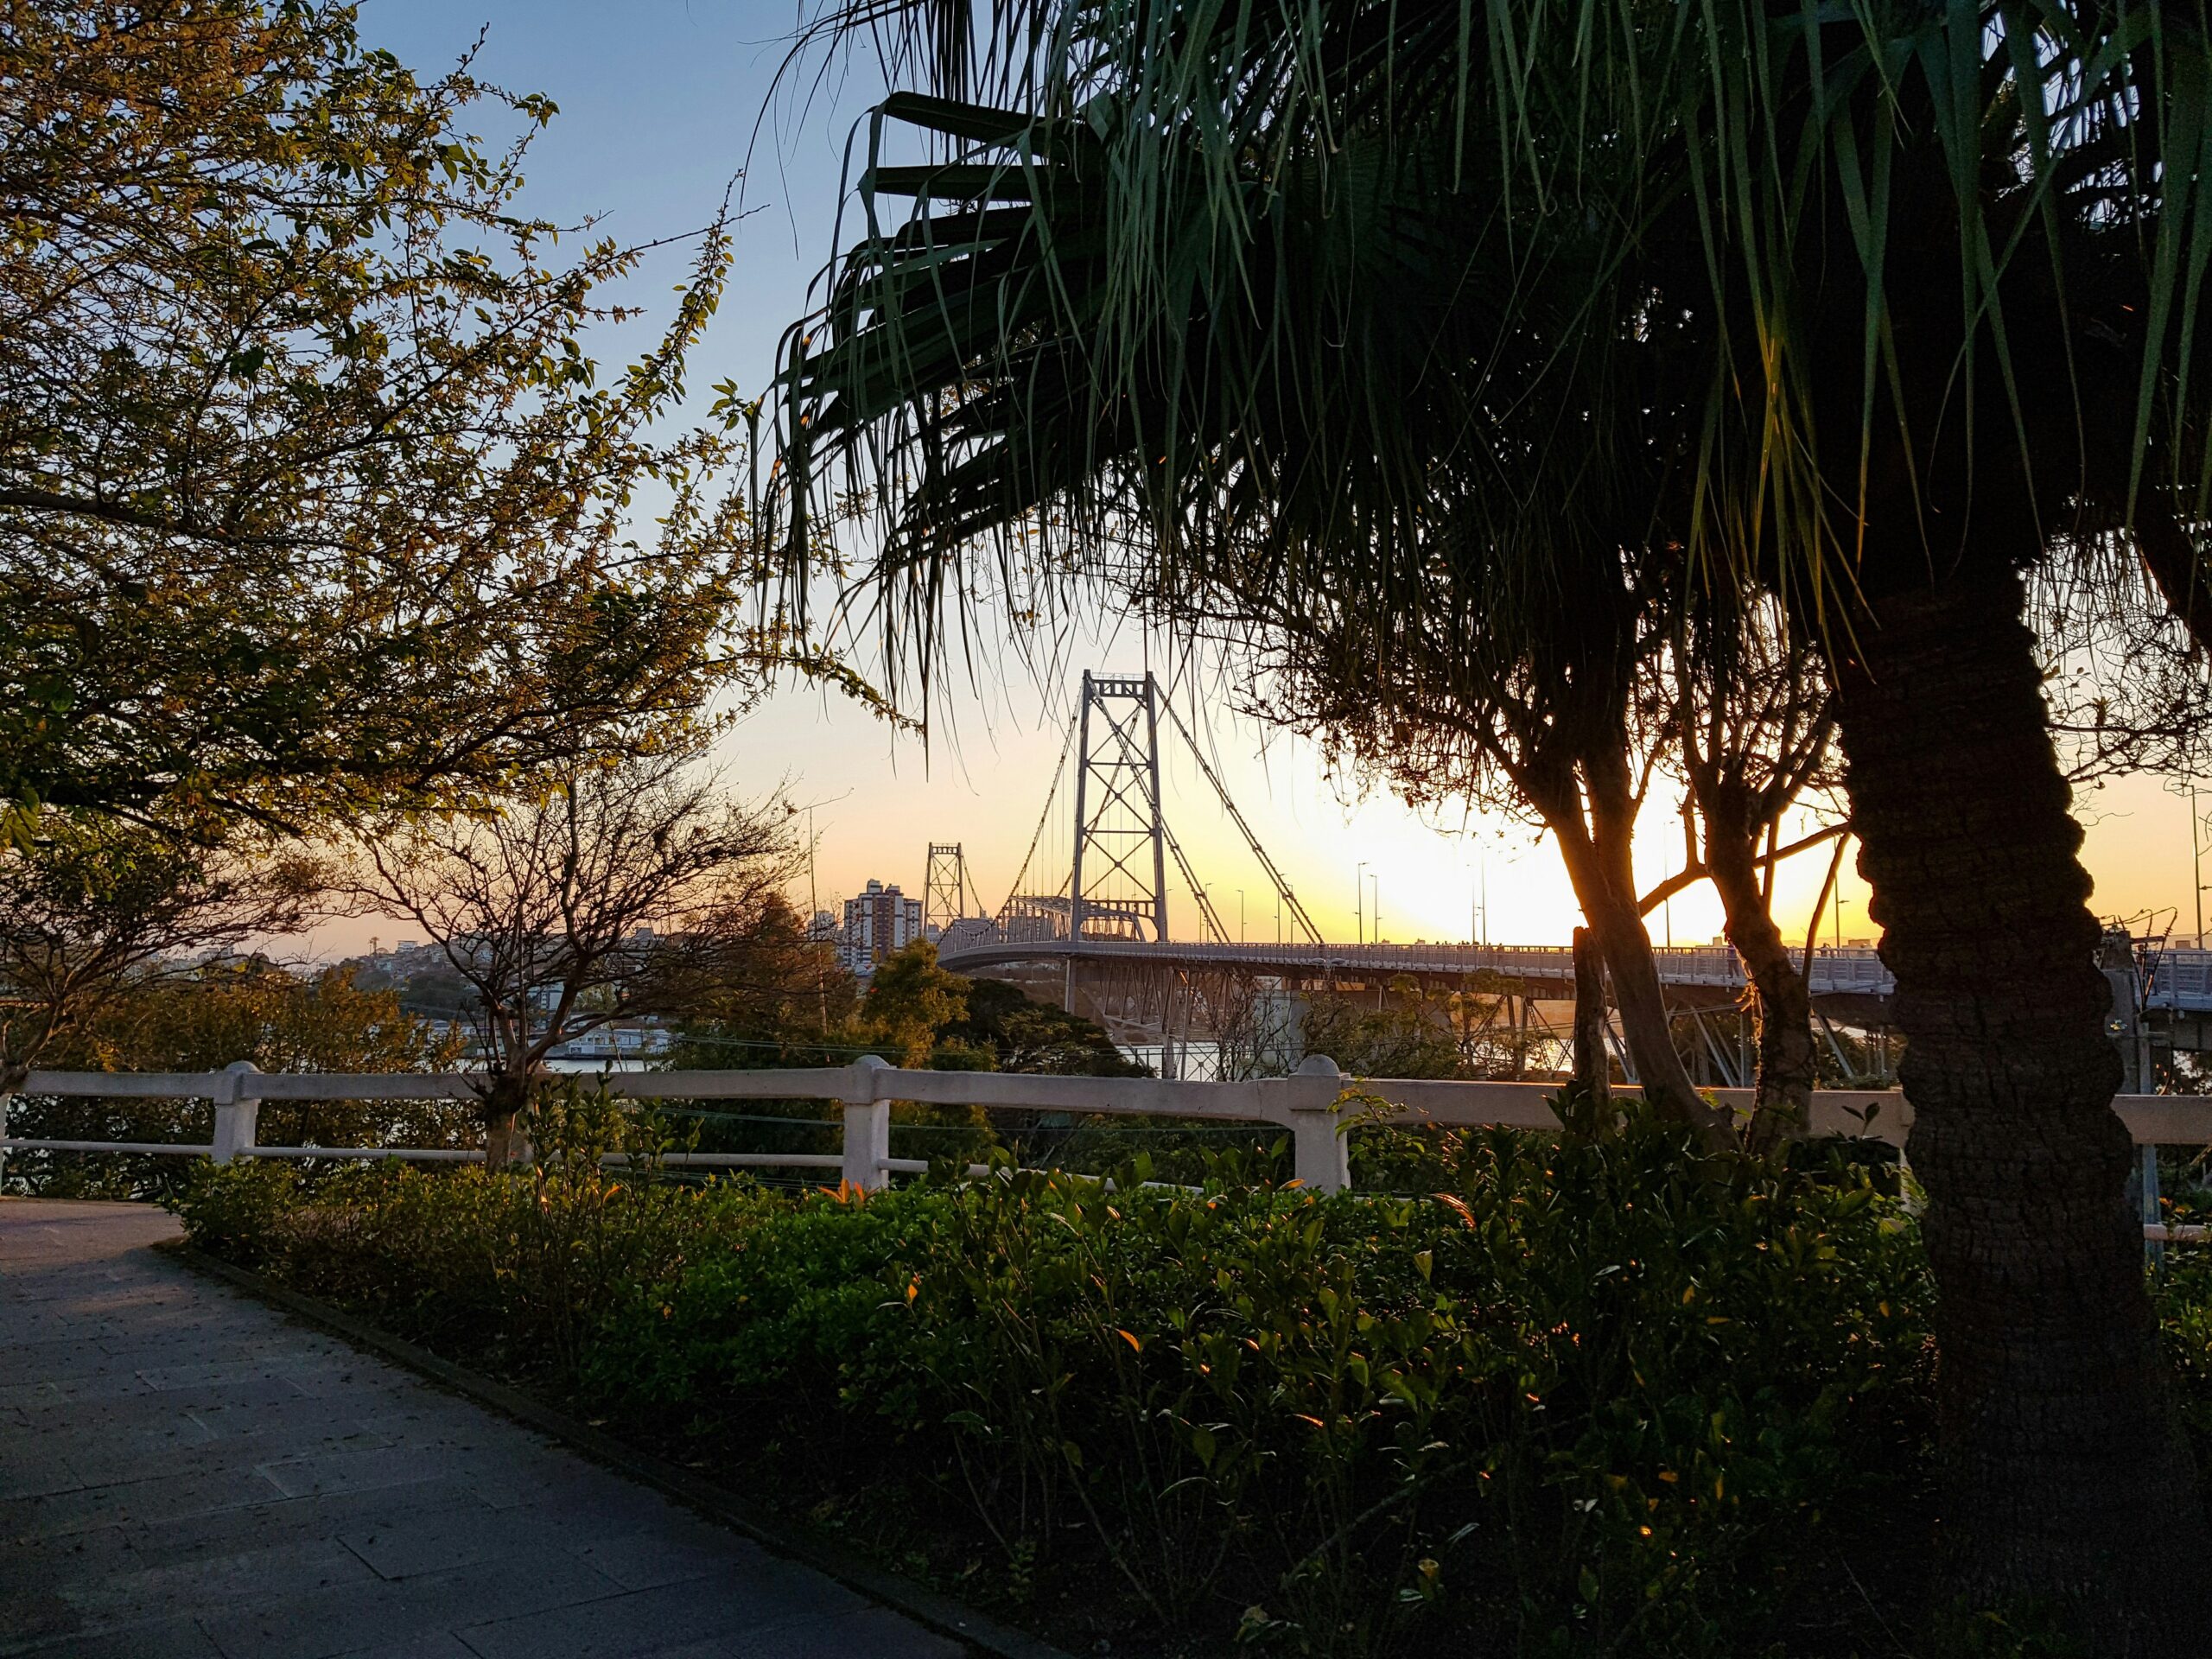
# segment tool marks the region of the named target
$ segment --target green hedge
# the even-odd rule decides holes
[[[711,1469],[1080,1651],[1219,1653],[1238,1640],[1281,1653],[1798,1653],[1806,1630],[1880,1619],[1923,1556],[1928,1282],[1909,1213],[1840,1157],[1789,1170],[1700,1152],[1678,1133],[1641,1122],[1594,1141],[1484,1133],[1414,1151],[1437,1179],[1433,1198],[1329,1198],[1249,1180],[1234,1157],[1218,1160],[1204,1192],[1146,1189],[1141,1160],[1115,1183],[1015,1173],[970,1184],[929,1182],[869,1198],[601,1179],[582,1155],[531,1175],[362,1167],[303,1192],[288,1166],[207,1166],[179,1205],[194,1241],[461,1359],[537,1385],[664,1452]],[[1845,1591],[1853,1551],[1876,1597]]]

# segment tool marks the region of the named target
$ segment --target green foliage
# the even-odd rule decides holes
[[[208,963],[187,974],[144,977],[123,985],[48,1049],[42,1062],[57,1069],[128,1071],[207,1071],[246,1059],[263,1071],[367,1073],[442,1071],[458,1058],[459,1039],[435,1035],[390,992],[362,989],[350,967],[329,968],[304,979],[260,958]],[[476,1109],[468,1103],[433,1101],[330,1101],[274,1099],[259,1106],[257,1138],[270,1145],[470,1147],[480,1139]],[[213,1109],[207,1102],[128,1097],[29,1096],[8,1103],[10,1129],[27,1138],[155,1142],[206,1142],[212,1133]],[[36,1152],[10,1153],[5,1171],[10,1189],[57,1197],[148,1198],[168,1193],[184,1176],[183,1161],[175,1157]]]
[[[462,1357],[524,1376],[639,1433],[677,1442],[893,1551],[1031,1613],[1080,1587],[1099,1635],[1180,1630],[1204,1652],[1236,1638],[1283,1654],[1386,1654],[1470,1641],[1508,1652],[1730,1653],[1785,1630],[1792,1573],[1840,1507],[1899,1503],[1920,1477],[1926,1291],[1916,1235],[1905,1215],[1844,1165],[1800,1173],[1700,1152],[1681,1134],[1634,1120],[1616,1135],[1557,1142],[1495,1131],[1431,1147],[1437,1197],[1329,1198],[1252,1179],[1236,1158],[1217,1159],[1202,1192],[1147,1188],[1141,1159],[1112,1181],[1021,1173],[870,1195],[771,1196],[747,1185],[683,1187],[605,1179],[582,1158],[556,1158],[554,1176],[366,1168],[304,1194],[283,1172],[208,1167],[179,1205],[192,1237]]]
[[[248,1159],[219,1166],[211,1162],[195,1167],[176,1205],[185,1221],[188,1236],[195,1247],[254,1268],[270,1265],[276,1251],[289,1250],[302,1227],[300,1171],[289,1162]]]
[[[1034,1001],[1010,982],[986,978],[969,979],[963,1014],[938,1032],[940,1045],[957,1044],[988,1052],[992,1064],[980,1068],[1033,1074],[1129,1077],[1148,1075],[1147,1068],[1124,1056],[1095,1020]]]
[[[1433,729],[1465,703],[1393,695],[1389,651],[1548,627],[1564,591],[1588,601],[1622,582],[1621,550],[1649,536],[1662,557],[1625,571],[1631,586],[1685,594],[1727,573],[1765,584],[1824,630],[1872,579],[1925,569],[1912,533],[1890,549],[1857,533],[1856,516],[1904,487],[1927,501],[2001,472],[2104,529],[2129,524],[2164,602],[2205,630],[2203,547],[2186,529],[2207,493],[2201,300],[2212,237],[2201,200],[2208,40],[2201,11],[2158,6],[1595,4],[1587,0],[1377,0],[1217,7],[1107,0],[891,6],[910,31],[887,68],[944,97],[894,93],[882,109],[933,162],[863,175],[866,233],[842,253],[825,308],[790,331],[785,438],[793,484],[829,505],[858,481],[885,493],[887,611],[924,645],[942,594],[988,592],[1028,607],[1071,573],[1099,573],[1156,605],[1182,591],[1223,620],[1363,607],[1373,616],[1367,709]],[[2121,569],[2082,536],[2053,545],[2072,577],[2116,594]],[[1001,581],[948,580],[982,530],[1000,531]],[[941,41],[989,51],[1004,78],[982,94]],[[2082,428],[2084,410],[2126,410],[2109,442]],[[1938,444],[1930,432],[1963,399],[1977,412]],[[847,5],[832,14],[875,28],[887,9]]]
[[[2154,1284],[2154,1301],[2159,1319],[2164,1348],[2178,1384],[2184,1428],[2193,1442],[2198,1470],[2212,1478],[2212,1248],[2170,1245],[2165,1253],[2165,1268]]]
[[[936,945],[918,939],[886,956],[876,966],[861,1007],[862,1025],[894,1065],[927,1065],[944,1029],[966,1018],[968,981],[938,966]],[[969,1045],[958,1045],[966,1058],[980,1052]],[[949,1069],[990,1069],[961,1065]]]
[[[919,942],[887,957],[861,995],[859,983],[823,946],[807,942],[796,915],[787,913],[780,932],[771,916],[754,969],[699,1018],[686,1022],[664,1064],[675,1070],[844,1065],[864,1052],[925,1069],[1115,1076],[1146,1075],[1145,1068],[1124,1058],[1095,1022],[1032,1001],[1012,983],[952,975],[936,964],[934,945]],[[1147,1124],[1133,1141],[1126,1119],[1105,1118],[1079,1128],[1065,1113],[1009,1112],[995,1123],[971,1109],[894,1103],[894,1149],[899,1156],[980,1158],[994,1146],[1020,1148],[1021,1162],[1064,1159],[1079,1134],[1084,1168],[1116,1162],[1159,1133]],[[815,1101],[783,1101],[749,1111],[701,1113],[702,1146],[707,1150],[827,1153],[836,1151],[835,1107]]]
[[[319,879],[313,861],[294,850],[257,860],[244,849],[227,851],[102,814],[48,810],[25,816],[25,837],[0,846],[0,1092],[11,1091],[55,1039],[74,1029],[125,983],[155,975],[164,957],[231,948],[257,934],[286,932],[299,925]]]
[[[348,1166],[311,1185],[289,1166],[251,1160],[195,1166],[193,1180],[174,1203],[194,1243],[251,1263],[446,1351],[531,1379],[563,1384],[581,1373],[594,1335],[638,1287],[668,1280],[744,1224],[755,1200],[736,1192],[620,1179],[599,1167],[600,1154],[620,1151],[648,1166],[668,1141],[662,1128],[604,1108],[604,1097],[573,1089],[535,1101],[524,1121],[542,1156],[529,1172],[496,1174],[474,1165],[429,1173],[396,1162]]]
[[[851,1026],[860,995],[856,979],[839,963],[830,944],[809,938],[805,922],[779,894],[765,899],[756,922],[747,965],[682,1022],[665,1064],[671,1069],[803,1068],[846,1064],[852,1057]]]
[[[517,213],[529,137],[553,117],[548,99],[506,95],[462,67],[429,79],[360,42],[353,8],[319,0],[115,7],[100,0],[39,0],[10,10],[0,91],[0,187],[13,207],[0,228],[0,568],[10,620],[0,635],[0,802],[113,810],[200,824],[233,815],[296,826],[377,805],[474,800],[544,760],[623,748],[691,721],[714,689],[766,656],[812,659],[777,616],[727,650],[734,552],[746,545],[741,493],[730,486],[745,411],[726,399],[690,430],[650,429],[684,394],[684,359],[716,307],[729,255],[726,215],[706,225],[669,327],[630,367],[605,374],[585,345],[628,315],[605,290],[637,270],[637,251]],[[503,154],[467,130],[486,110],[522,134]],[[630,501],[642,489],[657,496],[652,532],[639,536]]]
[[[1344,996],[1316,997],[1308,1006],[1303,1029],[1306,1051],[1333,1059],[1344,1073],[1357,1077],[1442,1078],[1461,1075],[1461,1057],[1446,1007],[1431,1007],[1417,982],[1406,978],[1389,988],[1379,1007],[1366,1006],[1363,1001]]]

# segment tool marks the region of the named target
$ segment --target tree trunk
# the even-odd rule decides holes
[[[1817,1075],[1816,1052],[1811,1033],[1809,989],[1775,922],[1761,884],[1749,829],[1707,809],[1707,866],[1723,904],[1726,932],[1750,977],[1758,1033],[1758,1068],[1752,1114],[1744,1135],[1749,1149],[1762,1154],[1804,1134],[1809,1123],[1811,1098]]]
[[[2212,1554],[2191,1460],[2178,1428],[2144,1282],[2140,1226],[2123,1204],[2132,1147],[2110,1106],[2120,1064],[2102,1028],[2109,990],[2093,963],[2097,938],[2068,788],[2053,753],[2018,582],[2008,574],[1964,575],[1873,600],[1836,674],[1853,817],[1906,1044],[1899,1077],[1916,1113],[1909,1157],[1929,1198],[1923,1230],[1936,1280],[1942,1561],[1952,1587],[1974,1604],[2060,1603],[2099,1653],[2176,1654],[2202,1641]]]
[[[528,1103],[530,1079],[524,1076],[501,1073],[493,1078],[483,1102],[486,1126],[486,1166],[489,1169],[503,1169],[528,1162],[531,1154],[527,1138],[518,1128],[518,1116]]]
[[[1587,842],[1573,849],[1563,836],[1560,842],[1578,899],[1604,953],[1624,1043],[1643,1096],[1665,1117],[1689,1127],[1711,1147],[1733,1149],[1736,1144],[1729,1112],[1707,1104],[1698,1091],[1674,1043],[1674,1033],[1649,935],[1643,919],[1633,864],[1635,813],[1624,748],[1592,753],[1585,760],[1591,831]]]
[[[0,1066],[0,1141],[4,1141],[8,1133],[9,1104],[21,1090],[31,1068],[29,1061],[10,1061]],[[0,1190],[3,1190],[7,1153],[5,1146],[0,1146]]]
[[[1573,933],[1573,959],[1574,991],[1572,1037],[1573,1080],[1602,1101],[1609,1092],[1610,1065],[1603,1040],[1606,1011],[1602,954],[1592,930],[1580,926]]]
[[[1708,1104],[1698,1092],[1674,1042],[1673,1029],[1650,942],[1631,893],[1623,903],[1610,893],[1593,915],[1585,909],[1609,968],[1624,1041],[1643,1096],[1663,1116],[1693,1128],[1709,1147],[1732,1149],[1737,1146],[1728,1111]]]

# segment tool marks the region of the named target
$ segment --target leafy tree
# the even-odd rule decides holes
[[[1639,719],[1638,684],[1666,644],[1617,551],[1578,563],[1561,578],[1577,594],[1573,607],[1531,607],[1510,593],[1514,573],[1489,537],[1446,536],[1414,580],[1459,596],[1434,606],[1376,607],[1363,584],[1308,570],[1267,606],[1250,605],[1250,595],[1271,592],[1263,582],[1229,584],[1183,596],[1179,607],[1194,614],[1219,601],[1243,605],[1268,640],[1257,654],[1269,671],[1248,699],[1252,708],[1311,733],[1327,753],[1388,780],[1401,795],[1421,805],[1457,802],[1535,818],[1554,839],[1611,979],[1625,1042],[1647,1096],[1719,1144],[1732,1143],[1730,1117],[1700,1097],[1676,1050],[1634,868],[1634,836],[1671,732]]]
[[[855,1033],[897,1064],[939,1070],[1007,1071],[1062,1075],[1141,1076],[1147,1072],[1122,1056],[1096,1022],[1032,1001],[1013,984],[991,979],[970,979],[940,968],[935,943],[918,939],[887,955],[876,967],[860,1007]]]
[[[952,552],[968,531],[1023,519],[982,588],[1024,594],[1061,567],[1128,580],[1155,610],[1253,654],[1266,672],[1235,677],[1252,712],[1298,728],[1416,803],[1453,801],[1533,817],[1554,838],[1610,974],[1625,1041],[1645,1094],[1719,1144],[1733,1138],[1729,1116],[1701,1100],[1680,1057],[1645,920],[1662,896],[1639,892],[1633,867],[1634,835],[1658,766],[1685,735],[1671,715],[1649,709],[1646,685],[1686,632],[1681,607],[1660,603],[1670,550],[1640,546],[1665,460],[1636,411],[1614,400],[1605,417],[1623,428],[1611,469],[1560,464],[1541,442],[1550,407],[1499,437],[1482,482],[1560,503],[1551,560],[1532,573],[1526,546],[1433,447],[1469,419],[1440,405],[1428,348],[1399,323],[1420,311],[1415,283],[1450,281],[1427,247],[1369,251],[1376,225],[1362,211],[1274,219],[1237,294],[1211,292],[1199,316],[1123,306],[1112,346],[1101,346],[1096,322],[1122,274],[1100,238],[1119,205],[1113,143],[1070,126],[1019,168],[988,144],[936,168],[876,168],[868,176],[874,223],[886,196],[1027,199],[1028,207],[931,213],[852,251],[825,319],[791,367],[808,409],[796,466],[884,442],[902,456],[882,481],[899,509],[894,543]],[[1394,423],[1370,455],[1345,452],[1341,384],[1302,385],[1281,339],[1284,311],[1360,336],[1367,418]],[[1737,888],[1739,930],[1760,957],[1758,976],[1783,994],[1763,1027],[1796,1065],[1777,1099],[1802,1095],[1812,1045],[1808,1002],[1765,913],[1768,890]],[[904,98],[886,107],[945,143],[1008,130],[961,107]],[[1325,543],[1339,533],[1382,537],[1375,571],[1332,564]],[[1760,728],[1728,724],[1700,734],[1751,746],[1711,757],[1714,768],[1758,767]],[[1727,807],[1760,810],[1744,833],[1753,839],[1795,799],[1800,779]],[[926,640],[941,575],[915,580],[901,616]],[[1172,228],[1204,223],[1204,202],[1168,200],[1173,174],[1149,207]],[[1350,269],[1373,284],[1356,296],[1315,290],[1313,274]],[[1387,505],[1365,511],[1347,496],[1344,477],[1375,477]],[[1157,537],[1159,568],[1132,573],[1123,550]],[[1249,373],[1268,380],[1248,402],[1224,403]],[[886,569],[901,579],[938,563],[902,556]],[[1050,556],[1032,557],[1030,511]]]
[[[1416,982],[1405,979],[1390,986],[1373,1007],[1351,998],[1317,998],[1309,1007],[1302,1027],[1306,1051],[1330,1058],[1344,1071],[1354,1077],[1447,1078],[1460,1075],[1461,1053],[1445,1007],[1431,1006]]]
[[[1783,939],[1772,914],[1774,873],[1783,857],[1832,839],[1840,859],[1848,826],[1840,823],[1783,848],[1778,844],[1783,819],[1810,790],[1840,785],[1834,748],[1834,711],[1814,647],[1770,605],[1706,607],[1679,627],[1671,656],[1671,702],[1664,714],[1687,797],[1685,869],[1662,888],[1710,878],[1722,902],[1726,932],[1749,976],[1759,1046],[1756,1098],[1745,1139],[1754,1149],[1764,1150],[1806,1128],[1818,1069],[1807,975]],[[1834,874],[1833,867],[1811,925],[1815,934]]]
[[[967,1018],[969,981],[938,966],[936,944],[924,939],[888,953],[877,965],[860,1007],[862,1028],[897,1065],[925,1066],[933,1065],[947,1029]],[[975,1046],[956,1044],[947,1070],[990,1069],[988,1052]]]
[[[0,850],[0,1110],[52,1044],[79,1028],[123,988],[177,969],[187,956],[225,951],[257,937],[294,931],[320,890],[321,871],[296,854],[266,858],[221,853],[109,817],[48,810],[35,815],[29,834]]]
[[[519,1154],[515,1122],[554,1049],[617,1020],[700,1011],[746,982],[762,927],[776,928],[776,891],[791,870],[785,810],[731,803],[678,753],[579,767],[548,783],[543,793],[513,798],[491,816],[419,817],[367,829],[340,887],[358,910],[406,918],[433,943],[474,996],[473,1017],[485,1062],[484,1108],[490,1160],[506,1163]]]
[[[211,1071],[244,1058],[262,1071],[372,1073],[451,1071],[460,1059],[461,1042],[405,1012],[393,991],[363,989],[350,966],[327,968],[304,977],[258,957],[213,962],[181,972],[144,974],[122,985],[44,1056],[54,1068],[127,1071]],[[465,1147],[474,1140],[474,1112],[450,1103],[425,1101],[340,1102],[271,1099],[259,1107],[257,1139],[267,1145]],[[142,1099],[33,1096],[16,1103],[15,1131],[26,1138],[150,1142],[204,1141],[212,1128],[207,1103]],[[50,1196],[136,1197],[170,1190],[182,1172],[175,1158],[29,1152],[14,1154],[12,1174],[20,1185]]]
[[[939,1030],[939,1041],[982,1052],[992,1060],[988,1070],[1033,1074],[1121,1077],[1148,1076],[1147,1069],[1123,1055],[1096,1021],[1031,999],[1013,983],[987,977],[969,980],[963,1014]]]
[[[1425,575],[1433,548],[1469,523],[1534,603],[1575,604],[1599,537],[1617,537],[1637,582],[1677,603],[1703,588],[1762,589],[1815,632],[1828,664],[1855,834],[1897,993],[1939,1307],[1946,1573],[1972,1602],[2054,1598],[2101,1650],[2159,1651],[2202,1626],[2204,1512],[2159,1367],[2123,1180],[2129,1160],[2075,826],[2040,685],[2024,573],[2120,593],[2142,582],[2202,645],[2212,643],[2212,593],[2200,537],[2212,499],[2197,332],[2212,238],[2203,200],[2212,57],[2202,8],[2018,0],[1827,9],[1522,0],[1487,9],[1400,0],[1230,8],[1092,0],[995,7],[988,25],[949,0],[890,10],[930,28],[895,35],[956,95],[987,80],[1005,104],[902,102],[949,143],[942,164],[870,169],[869,188],[949,204],[868,238],[793,346],[793,487],[824,437],[889,491],[906,531],[884,562],[912,622],[948,590],[940,550],[1005,526],[998,543],[1031,580],[1086,568],[1198,609],[1319,582],[1398,623],[1517,629],[1523,618]],[[1235,354],[1208,349],[1224,319],[1236,324]],[[1585,486],[1624,512],[1586,513]]]
[[[858,1033],[853,1029],[861,989],[828,944],[809,938],[804,919],[781,895],[766,898],[741,968],[709,995],[699,1009],[683,1020],[665,1062],[671,1069],[749,1069],[839,1065],[849,1062]]]
[[[717,304],[728,253],[725,221],[707,227],[667,334],[631,368],[606,377],[584,347],[587,332],[625,315],[601,296],[640,256],[577,226],[568,232],[517,213],[528,137],[555,113],[547,99],[504,94],[463,67],[430,82],[358,41],[353,8],[313,0],[35,0],[10,8],[0,61],[0,583],[10,623],[0,638],[0,807],[40,801],[196,823],[218,813],[291,828],[398,800],[480,799],[533,764],[640,743],[652,728],[690,721],[715,683],[786,643],[772,622],[734,653],[717,647],[745,536],[741,505],[718,481],[738,453],[723,420],[665,437],[648,429],[682,397],[686,353]],[[525,130],[512,149],[490,151],[461,124],[485,111]],[[658,521],[649,538],[632,537],[632,512],[650,497]]]

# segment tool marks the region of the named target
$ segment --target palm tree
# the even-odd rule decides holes
[[[1386,741],[1363,746],[1374,767],[1419,794],[1416,766],[1459,780],[1497,777],[1553,830],[1611,972],[1626,1046],[1646,1097],[1714,1141],[1733,1144],[1728,1115],[1700,1099],[1675,1048],[1630,859],[1645,783],[1628,741],[1639,658],[1667,642],[1641,586],[1623,569],[1623,543],[1644,527],[1649,499],[1600,476],[1546,477],[1548,466],[1584,463],[1517,430],[1472,448],[1484,481],[1571,505],[1574,534],[1532,558],[1432,437],[1473,417],[1494,428],[1515,423],[1451,406],[1460,392],[1399,344],[1387,393],[1407,428],[1399,454],[1321,454],[1344,423],[1332,404],[1342,377],[1269,388],[1260,408],[1209,408],[1207,385],[1255,364],[1279,380],[1273,321],[1263,308],[1212,306],[1195,329],[1171,313],[1133,319],[1126,354],[1135,361],[1209,363],[1209,371],[1109,389],[1096,385],[1094,301],[1111,288],[1098,231],[1112,148],[1065,124],[1046,143],[1063,166],[1049,170],[960,154],[943,167],[872,168],[862,192],[874,223],[880,197],[910,189],[962,202],[968,210],[870,238],[846,265],[821,353],[803,348],[793,370],[809,389],[808,434],[855,443],[870,416],[916,415],[891,447],[909,442],[925,481],[903,504],[891,565],[916,575],[893,643],[932,626],[945,553],[976,529],[1014,522],[1057,487],[1069,516],[1062,548],[1040,558],[1028,542],[1002,543],[1005,591],[1027,591],[1039,564],[1109,569],[1156,608],[1198,627],[1250,630],[1298,668],[1270,677],[1264,695],[1275,718],[1355,741],[1361,721]],[[1026,118],[905,97],[887,111],[953,139],[980,134],[1023,146],[1044,137]],[[1291,221],[1275,266],[1285,280],[1365,257],[1342,217]],[[1380,521],[1331,481],[1335,465],[1358,464],[1395,512]],[[1386,248],[1380,272],[1428,293],[1451,273]],[[992,388],[949,414],[937,396],[972,381],[982,358],[1004,364]],[[1375,537],[1384,556],[1364,569],[1334,556],[1349,514],[1351,534]],[[1325,310],[1369,295],[1300,291],[1294,302]],[[1411,729],[1427,734],[1425,748],[1387,740]],[[1166,468],[1143,461],[1155,446],[1173,452]],[[1121,550],[1141,547],[1141,569],[1120,563]],[[792,447],[794,466],[811,465],[811,446]],[[1029,199],[1017,210],[988,205],[1008,195]]]
[[[1945,1566],[1965,1597],[2056,1599],[2106,1651],[2151,1651],[2203,1610],[2203,1512],[2162,1371],[2123,1187],[2128,1157],[2076,826],[2051,743],[2021,578],[2061,561],[2068,581],[2149,584],[2202,643],[2212,643],[2211,574],[2196,538],[2212,498],[2195,327],[2212,250],[2202,201],[2212,57],[2202,8],[2026,1],[1810,9],[1741,0],[1538,0],[1001,3],[980,32],[959,5],[874,1],[956,98],[887,104],[946,141],[931,162],[864,178],[871,226],[791,351],[786,434],[795,535],[841,453],[890,504],[888,618],[923,634],[966,543],[996,547],[1003,575],[1101,569],[1087,548],[1123,548],[1102,572],[1170,607],[1300,610],[1317,589],[1410,626],[1539,641],[1609,547],[1669,602],[1760,587],[1823,644],[1857,833],[1897,995],[1939,1312]],[[1485,549],[1478,605],[1436,552],[1454,539]],[[882,226],[874,205],[901,192],[946,206]]]

